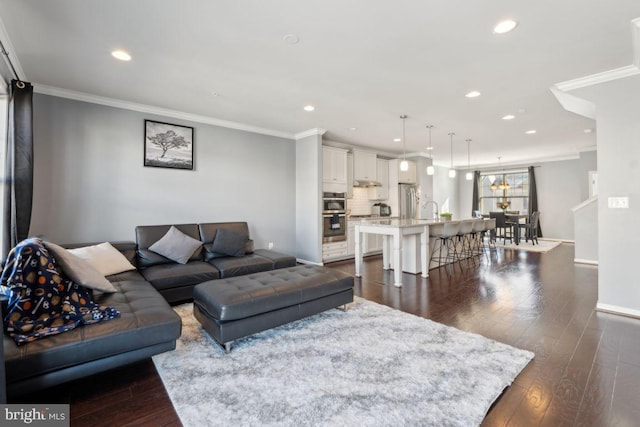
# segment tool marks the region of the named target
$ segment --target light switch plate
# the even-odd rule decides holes
[[[627,197],[609,197],[608,200],[608,208],[615,209],[628,209],[629,207],[629,198]]]

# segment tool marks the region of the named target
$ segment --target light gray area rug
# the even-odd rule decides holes
[[[231,353],[227,354],[204,332],[192,314],[192,303],[174,307],[183,320],[183,330],[175,351],[154,356],[153,360],[184,427],[221,426],[384,426],[412,425],[429,426],[472,426],[480,424],[492,403],[515,378],[533,357],[533,353],[358,298],[346,312],[336,309],[237,341],[233,344]]]

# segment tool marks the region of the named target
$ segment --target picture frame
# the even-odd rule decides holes
[[[175,169],[193,170],[194,164],[194,128],[192,127],[167,123],[145,119],[144,128],[144,166]]]

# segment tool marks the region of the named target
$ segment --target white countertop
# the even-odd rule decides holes
[[[379,227],[390,228],[403,228],[426,225],[436,225],[448,223],[456,223],[476,220],[482,218],[464,218],[459,220],[443,221],[435,220],[417,219],[381,218],[365,218],[358,220],[354,220],[356,224]]]

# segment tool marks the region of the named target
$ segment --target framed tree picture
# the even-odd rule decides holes
[[[144,166],[168,168],[193,170],[193,140],[194,128],[149,120],[145,120],[144,161]]]

